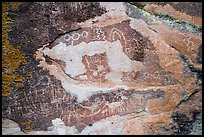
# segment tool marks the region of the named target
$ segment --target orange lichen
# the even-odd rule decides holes
[[[22,123],[20,124],[24,126],[25,125],[30,125],[32,122],[33,121],[29,119],[24,122],[20,122]]]
[[[32,74],[32,72],[29,72],[25,74],[28,76],[29,78]]]
[[[8,15],[8,12],[10,8],[11,5],[12,9],[12,10],[16,10],[19,6],[21,4],[14,2],[10,3],[6,2],[3,2],[2,5],[2,91],[3,89],[2,94],[4,96],[8,96],[11,92],[12,94],[11,85],[12,84],[16,85],[17,88],[23,87],[22,81],[23,79],[22,75],[18,74],[16,71],[19,67],[20,65],[24,65],[27,63],[25,57],[24,59],[24,54],[21,53],[19,49],[12,46],[9,41],[9,37],[8,32],[12,30],[10,25],[14,22],[13,21]]]
[[[25,126],[25,129],[23,130],[27,131],[31,131],[32,129],[31,125],[33,121],[29,119],[24,122],[19,123],[23,126]]]

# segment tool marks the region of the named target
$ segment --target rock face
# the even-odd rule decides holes
[[[35,3],[28,6],[24,5],[23,8],[29,8],[29,14],[19,12],[20,19],[13,23],[16,30],[10,34],[13,38],[12,42],[25,41],[31,39],[30,44],[26,43],[22,45],[22,52],[31,53],[26,50],[32,50],[31,55],[28,55],[29,64],[26,66],[22,66],[21,71],[27,71],[32,70],[32,76],[26,79],[26,87],[3,98],[3,117],[10,119],[18,123],[22,131],[22,134],[190,134],[196,131],[188,129],[193,127],[195,113],[200,113],[202,109],[201,87],[202,63],[200,50],[202,47],[202,40],[201,36],[190,32],[183,32],[164,23],[158,18],[154,18],[160,23],[155,25],[145,21],[142,13],[138,12],[136,17],[132,16],[128,16],[131,9],[138,8],[126,3],[84,3]],[[25,27],[19,26],[19,22],[29,22],[21,19],[26,16],[31,15],[30,19],[35,16],[38,12],[30,13],[33,9],[38,8],[45,10],[50,7],[56,7],[51,13],[46,13],[49,21],[41,21],[48,25],[48,31],[40,24],[34,29],[39,30],[41,26],[43,31],[35,40],[30,38],[23,39],[17,38],[16,33]],[[29,34],[34,36],[39,33],[23,30],[23,35]],[[40,19],[45,14],[44,10],[39,17]],[[181,128],[187,120],[189,124]],[[181,117],[185,115],[186,119],[182,121]],[[24,49],[26,45],[30,45],[28,49]],[[6,130],[3,134],[10,134]],[[33,43],[37,46],[30,47]],[[33,30],[30,26],[27,30]],[[90,11],[92,6],[94,11]],[[74,15],[70,16],[73,11]],[[100,8],[95,11],[98,6]],[[41,38],[41,35],[46,38]],[[35,20],[39,22],[42,20]]]
[[[184,3],[178,2],[131,2],[134,4],[140,7],[142,7],[146,10],[152,13],[153,14],[161,15],[165,16],[167,15],[173,18],[177,19],[181,21],[187,21],[199,26],[202,26],[202,3],[200,2],[182,2]]]

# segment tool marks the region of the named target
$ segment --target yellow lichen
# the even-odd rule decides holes
[[[20,6],[22,3],[20,2],[11,2],[11,8],[14,12],[14,10],[18,10]]]
[[[32,129],[31,125],[33,121],[29,119],[24,122],[19,123],[23,126],[25,126],[25,129],[23,130],[29,131],[33,130]]]
[[[23,87],[22,81],[23,79],[22,75],[18,74],[16,71],[22,63],[22,65],[25,65],[27,63],[24,57],[24,54],[21,53],[19,49],[12,46],[9,41],[9,37],[8,32],[12,30],[10,25],[12,24],[14,20],[12,20],[8,15],[10,5],[13,11],[14,10],[15,10],[21,5],[17,2],[8,3],[10,2],[3,2],[2,5],[2,91],[2,96],[8,96],[11,92],[12,94],[11,85],[12,84],[16,85],[17,88],[22,87]]]
[[[21,83],[16,83],[16,87],[19,88],[21,88],[25,86]]]
[[[30,125],[32,122],[33,121],[29,119],[24,122],[21,122],[21,123],[23,126],[28,125]]]
[[[188,93],[188,94],[184,96],[184,100],[188,100],[193,93]]]
[[[25,74],[30,77],[32,74],[32,72],[28,72],[28,73]]]
[[[136,113],[140,113],[145,111],[145,109],[144,108],[136,110]]]
[[[180,20],[176,19],[178,20],[175,20],[176,23],[180,23]]]

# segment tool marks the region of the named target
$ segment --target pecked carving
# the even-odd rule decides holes
[[[14,94],[8,98],[7,102],[9,102],[7,106],[9,108],[4,115],[13,119],[20,123],[28,118],[33,120],[33,129],[40,129],[47,130],[48,126],[52,126],[51,121],[56,118],[60,118],[66,126],[70,127],[75,126],[77,130],[81,132],[84,128],[108,117],[115,116],[122,116],[133,113],[137,110],[140,109],[152,114],[161,112],[154,110],[158,108],[150,103],[159,104],[158,101],[166,99],[172,101],[163,93],[167,91],[160,90],[160,86],[174,86],[178,81],[171,77],[171,73],[162,68],[160,64],[160,58],[154,44],[150,39],[138,31],[130,27],[130,19],[125,21],[107,26],[101,27],[86,27],[63,35],[56,39],[52,44],[39,49],[36,53],[36,58],[39,62],[40,71],[44,72],[37,81],[28,81],[32,85],[30,91],[18,94]],[[165,105],[165,100],[164,103],[159,105],[162,111],[170,111],[174,106]],[[34,71],[32,78],[36,78],[40,75]],[[39,119],[45,119],[44,122],[38,122]],[[180,96],[174,95],[178,100]],[[150,86],[156,86],[154,87],[146,88]]]

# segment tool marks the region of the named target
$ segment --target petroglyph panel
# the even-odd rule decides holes
[[[98,27],[84,28],[66,34],[60,37],[50,45],[39,49],[36,58],[41,60],[39,66],[44,68],[50,71],[50,74],[60,80],[64,89],[68,92],[70,92],[77,97],[77,101],[81,102],[87,99],[90,95],[101,92],[107,92],[114,89],[128,89],[128,83],[131,82],[139,83],[153,81],[149,84],[156,85],[169,85],[173,84],[177,81],[171,78],[169,73],[164,71],[160,66],[158,56],[152,42],[148,38],[143,36],[141,33],[130,27],[130,20],[126,20],[118,23],[103,27]],[[47,56],[52,59],[55,64],[50,64],[39,55]],[[62,63],[58,63],[60,61],[64,63],[61,65]]]
[[[65,34],[56,39],[53,43],[44,46],[36,51],[36,60],[39,61],[38,67],[40,68],[39,73],[34,72],[31,77],[38,80],[30,81],[31,91],[13,94],[7,99],[8,104],[6,104],[7,109],[3,113],[5,116],[17,121],[22,129],[26,129],[26,125],[21,124],[30,118],[32,121],[31,128],[37,130],[47,130],[52,124],[52,119],[60,118],[66,126],[70,127],[74,126],[80,132],[89,125],[93,125],[96,122],[111,116],[122,116],[134,113],[140,109],[150,114],[155,114],[173,110],[180,99],[179,93],[173,93],[172,88],[176,91],[180,91],[178,83],[178,79],[174,79],[172,76],[173,71],[167,71],[163,66],[172,67],[175,60],[173,57],[167,64],[161,64],[161,51],[158,50],[158,46],[166,45],[161,41],[148,38],[155,32],[147,28],[150,33],[140,30],[138,25],[147,25],[136,21],[124,20],[117,23],[113,23],[109,25],[89,27],[85,27]],[[164,48],[167,51],[171,51],[171,54],[175,54],[172,49]],[[172,100],[171,94],[175,96],[177,101]],[[180,70],[174,73],[182,73]],[[179,60],[177,63],[182,66]],[[167,97],[165,92],[169,92]]]
[[[66,126],[75,126],[80,132],[88,125],[105,118],[116,115],[124,115],[129,113],[133,113],[136,109],[144,109],[148,100],[154,98],[158,98],[161,93],[153,90],[145,91],[146,89],[140,91],[134,90],[130,83],[134,83],[135,86],[145,82],[152,84],[152,80],[154,85],[170,85],[175,83],[175,80],[170,77],[169,73],[162,69],[159,64],[159,59],[154,47],[150,40],[146,37],[144,37],[137,31],[130,27],[130,21],[126,20],[119,23],[103,27],[84,28],[64,35],[60,37],[50,45],[39,49],[36,55],[36,59],[41,60],[39,66],[48,70],[50,74],[60,81],[62,87],[67,93],[62,97],[62,102],[52,101],[55,110],[60,109],[60,117],[64,122]],[[49,58],[52,62],[50,65],[46,60],[45,56]],[[61,66],[59,62],[64,62]],[[47,106],[43,106],[45,110]]]
[[[88,100],[83,102],[79,103],[74,96],[63,91],[63,90],[53,88],[43,91],[45,92],[35,91],[32,93],[23,93],[16,95],[11,96],[8,100],[9,104],[8,105],[12,111],[8,113],[10,118],[11,117],[15,120],[22,118],[19,122],[21,128],[26,128],[26,126],[20,124],[28,119],[32,120],[34,124],[32,126],[33,129],[37,129],[46,130],[46,128],[52,125],[50,121],[54,118],[58,118],[62,119],[66,126],[75,126],[78,131],[82,131],[85,127],[107,117],[118,115],[124,115],[135,112],[138,109],[145,108],[149,99],[153,99],[159,97],[163,97],[165,91],[157,90],[149,90],[145,91],[141,90],[142,91],[136,90],[113,90],[108,93],[101,93],[92,95]],[[23,101],[25,96],[29,101]]]

